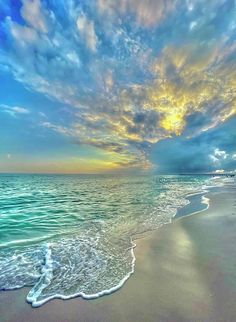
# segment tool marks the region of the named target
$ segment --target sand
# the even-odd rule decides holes
[[[180,211],[172,224],[166,225],[145,237],[136,241],[137,245],[135,250],[136,260],[135,272],[120,290],[110,295],[94,300],[88,301],[78,298],[65,301],[59,300],[53,300],[36,309],[32,309],[30,305],[26,303],[25,299],[28,289],[0,292],[0,322],[53,322],[94,321],[105,322],[137,322],[141,321],[170,322],[236,322],[236,190],[235,185],[229,185],[224,188],[212,190],[207,196],[209,200],[209,209],[190,215],[186,215],[196,211],[196,201],[199,196],[193,197],[191,204]]]

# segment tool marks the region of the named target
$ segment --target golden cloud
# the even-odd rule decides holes
[[[103,151],[106,160],[111,160],[108,168],[114,169],[118,168],[133,167],[149,168],[151,164],[148,160],[148,147],[160,140],[170,137],[182,135],[189,124],[189,117],[199,112],[202,118],[202,123],[192,135],[216,126],[236,114],[236,72],[232,65],[226,63],[228,57],[234,53],[234,47],[221,54],[224,43],[218,44],[211,44],[206,47],[194,43],[180,47],[166,46],[156,59],[151,62],[150,69],[153,77],[151,82],[143,84],[132,84],[116,92],[113,97],[110,92],[115,81],[113,74],[108,70],[106,85],[109,92],[92,99],[93,108],[89,107],[86,111],[79,111],[78,116],[80,121],[76,122],[73,127],[67,129],[50,126],[55,130],[73,137],[78,144],[87,144]]]

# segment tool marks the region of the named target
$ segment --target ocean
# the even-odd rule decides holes
[[[26,286],[31,288],[26,299],[34,307],[39,306],[51,299],[56,298],[68,299],[77,296],[85,298],[94,298],[111,293],[121,287],[135,270],[134,239],[140,234],[156,229],[165,224],[170,223],[178,208],[187,204],[186,195],[202,192],[210,179],[206,176],[160,176],[142,175],[138,176],[96,175],[13,175],[1,174],[0,179],[0,290],[8,290],[20,288]]]

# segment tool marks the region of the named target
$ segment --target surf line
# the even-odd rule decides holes
[[[53,299],[61,299],[65,300],[70,299],[77,297],[81,297],[88,300],[95,299],[105,295],[109,295],[120,289],[135,271],[135,264],[136,258],[134,253],[134,249],[136,246],[131,236],[131,245],[130,250],[132,259],[131,264],[131,269],[119,283],[115,286],[101,291],[93,294],[88,294],[81,292],[75,293],[67,296],[60,294],[55,294],[46,298],[41,300],[37,300],[37,299],[45,288],[50,285],[50,283],[53,277],[53,263],[51,255],[52,253],[50,242],[46,244],[46,248],[45,263],[42,268],[42,275],[39,280],[31,290],[28,294],[26,299],[28,303],[31,303],[32,307],[36,308],[41,306],[47,302]]]

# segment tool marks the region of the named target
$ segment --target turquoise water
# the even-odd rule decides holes
[[[54,298],[69,298],[79,295],[85,298],[93,298],[110,293],[122,286],[134,270],[134,258],[132,236],[144,232],[155,229],[169,222],[176,212],[177,208],[186,204],[186,194],[202,191],[202,187],[206,182],[206,177],[193,176],[115,176],[95,175],[91,176],[61,175],[0,175],[0,289],[5,290],[19,288],[25,286],[32,287],[26,299],[34,306],[40,306],[48,300]]]

